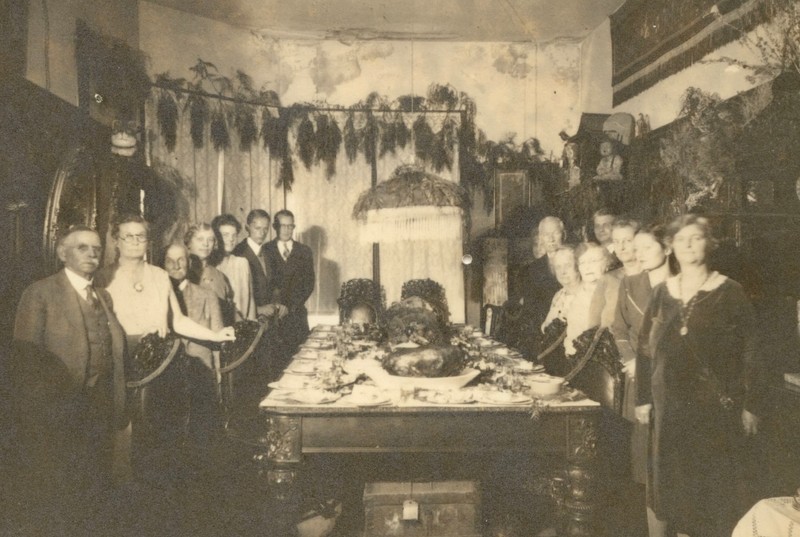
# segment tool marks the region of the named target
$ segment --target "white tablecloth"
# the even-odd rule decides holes
[[[732,537],[800,537],[800,510],[793,508],[793,497],[778,497],[759,500],[739,522],[732,533]]]

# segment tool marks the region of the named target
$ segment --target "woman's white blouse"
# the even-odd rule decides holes
[[[596,325],[592,321],[590,312],[590,308],[596,285],[596,283],[589,284],[583,283],[566,311],[566,336],[564,342],[565,352],[568,357],[574,355],[577,351],[574,345],[575,339],[587,330]]]
[[[168,323],[169,297],[171,285],[167,271],[146,263],[143,268],[141,285],[135,287],[135,283],[126,277],[121,277],[118,271],[106,288],[112,297],[114,310],[117,317],[127,335],[138,335],[166,329]]]

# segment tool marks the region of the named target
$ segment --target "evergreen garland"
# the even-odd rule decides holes
[[[288,112],[283,109],[279,109],[277,117],[273,115],[270,109],[265,109],[263,113],[261,130],[260,134],[262,139],[264,148],[269,150],[270,157],[276,160],[282,160],[286,152],[287,143],[286,134],[288,131]]]
[[[230,146],[230,137],[224,112],[222,108],[218,107],[212,117],[210,128],[210,137],[216,151],[222,151],[228,149]]]
[[[420,111],[424,110],[425,102],[425,98],[420,96],[412,95],[406,95],[398,97],[397,102],[400,109],[405,112],[411,112]]]
[[[315,150],[315,138],[314,125],[307,114],[300,122],[297,133],[297,145],[299,157],[308,170],[310,171],[314,162]]]
[[[368,110],[366,113],[366,125],[364,128],[362,140],[363,140],[363,150],[367,162],[371,164],[377,161],[377,151],[379,139],[379,132],[378,121],[372,111]]]
[[[282,158],[278,182],[276,186],[291,190],[294,181],[293,166],[291,154],[287,151]]]
[[[165,90],[160,90],[157,106],[157,118],[159,125],[161,134],[164,138],[165,146],[169,152],[173,152],[176,146],[177,136],[178,106],[175,99],[169,91]]]
[[[252,78],[241,70],[237,70],[235,76],[236,88],[235,95],[236,101],[234,104],[234,124],[236,129],[240,134],[240,144],[246,140],[248,149],[257,137],[257,131],[255,128],[255,111],[254,107],[245,101],[259,101],[258,96],[253,87],[253,82]],[[239,125],[246,130],[241,131]],[[229,85],[233,87],[233,82]],[[254,131],[255,137],[252,136]],[[252,124],[252,132],[250,129]]]
[[[450,84],[444,85],[433,83],[429,86],[428,93],[428,105],[432,107],[444,107],[449,111],[454,110],[458,107],[460,99],[458,92]]]
[[[426,120],[424,114],[420,114],[414,123],[412,129],[415,146],[415,153],[418,158],[424,162],[431,162],[434,149],[434,144],[436,143],[435,136],[430,126]]]
[[[156,114],[161,134],[164,138],[166,147],[169,152],[173,152],[176,146],[179,115],[178,103],[181,99],[183,95],[181,91],[186,82],[183,78],[175,79],[171,79],[167,73],[161,73],[156,76],[156,84],[159,88],[157,95],[157,109]]]
[[[448,117],[444,122],[442,129],[436,136],[436,141],[432,155],[432,164],[437,172],[446,167],[448,170],[452,170],[452,166],[454,161],[454,150],[458,135],[458,128],[456,122],[452,117]]]
[[[209,115],[208,106],[204,97],[196,94],[190,94],[185,105],[189,108],[190,118],[190,132],[194,148],[197,149],[202,149],[204,144],[204,133],[205,125]]]
[[[405,148],[408,144],[411,138],[411,133],[400,115],[396,113],[394,122],[395,130],[395,135],[396,145],[401,148]]]
[[[413,95],[400,96],[391,108],[387,100],[375,92],[351,107],[343,125],[325,112],[313,112],[314,106],[300,105],[283,108],[276,92],[269,90],[254,91],[252,78],[238,70],[233,80],[221,75],[213,63],[200,60],[190,70],[195,74],[194,81],[171,79],[165,74],[157,76],[157,119],[168,151],[173,151],[176,143],[179,103],[183,89],[190,93],[182,109],[189,111],[192,142],[196,149],[203,148],[206,123],[211,123],[210,136],[215,148],[220,151],[231,146],[229,127],[233,126],[239,137],[241,150],[247,151],[260,137],[271,158],[280,164],[278,184],[290,189],[294,180],[289,143],[289,131],[296,125],[298,158],[310,170],[313,164],[325,164],[325,173],[328,180],[336,174],[336,159],[342,144],[348,161],[352,164],[362,151],[368,163],[406,146],[413,139],[416,157],[438,172],[444,169],[453,170],[455,144],[459,143],[459,166],[461,183],[469,189],[482,189],[487,211],[492,207],[494,175],[497,169],[532,169],[544,160],[538,141],[532,140],[518,147],[511,139],[500,142],[487,141],[485,135],[475,124],[477,106],[467,94],[458,92],[450,85],[431,84],[425,97]],[[446,117],[442,129],[434,133],[425,115],[426,111],[442,109],[460,114],[460,125],[451,117]],[[211,114],[208,102],[216,96],[233,99],[232,103],[220,100],[214,104],[219,107]],[[204,83],[212,85],[212,92],[205,92]],[[259,126],[256,118],[260,108],[262,116]]]
[[[316,155],[315,162],[318,164],[324,161],[325,165],[326,178],[329,180],[336,174],[336,161],[342,142],[342,134],[337,123],[328,114],[319,114],[317,117],[316,142]]]
[[[356,131],[354,123],[354,112],[351,111],[349,114],[343,130],[343,136],[346,155],[350,163],[353,163],[357,157],[359,145],[360,145],[360,137],[358,132]]]
[[[380,134],[381,132],[380,141],[380,148],[379,155],[382,159],[389,152],[396,154],[396,148],[399,144],[397,138],[398,126],[392,117],[388,122],[385,118],[381,123]]]
[[[242,103],[236,103],[234,109],[234,127],[239,135],[240,143],[240,149],[243,151],[249,151],[252,145],[257,141],[258,135],[258,130],[256,124],[255,115],[256,113],[252,106]]]

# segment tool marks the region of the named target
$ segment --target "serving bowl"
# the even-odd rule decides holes
[[[545,396],[558,394],[562,389],[564,382],[564,378],[544,374],[530,375],[526,382],[530,387],[530,392],[535,395]]]

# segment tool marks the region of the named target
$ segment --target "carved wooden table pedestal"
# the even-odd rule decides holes
[[[546,407],[533,419],[530,407],[467,405],[449,407],[413,406],[395,406],[364,408],[336,406],[297,406],[271,401],[268,397],[260,406],[269,428],[261,457],[262,472],[282,520],[275,520],[270,530],[274,535],[293,535],[297,514],[298,486],[306,454],[401,454],[416,457],[426,454],[511,454],[545,460],[558,460],[562,471],[554,482],[553,491],[564,517],[561,533],[571,537],[595,536],[594,511],[596,502],[595,475],[597,428],[601,413],[600,407],[593,403]]]

